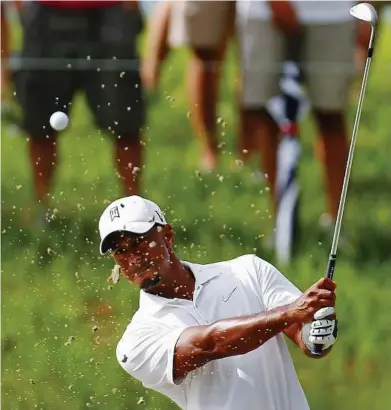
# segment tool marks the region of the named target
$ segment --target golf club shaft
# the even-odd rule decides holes
[[[339,206],[335,225],[331,249],[326,272],[326,276],[330,279],[333,279],[335,269],[338,245],[343,215],[347,193],[351,170],[358,129],[361,115],[363,101],[365,93],[368,77],[370,67],[374,50],[374,44],[375,30],[373,26],[371,28],[371,34],[366,62],[363,77],[355,119],[347,162]],[[314,354],[321,355],[323,350],[323,346],[319,344],[314,344]]]
[[[329,279],[333,279],[336,261],[338,244],[342,222],[347,193],[350,177],[353,159],[359,125],[368,77],[374,49],[374,35],[375,31],[373,27],[371,27],[371,34],[366,62],[363,77],[358,103],[352,134],[350,146],[344,178],[339,205],[334,231],[330,254],[326,274]]]

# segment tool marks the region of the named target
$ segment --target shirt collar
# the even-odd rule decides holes
[[[160,296],[147,293],[142,290],[140,291],[139,310],[140,310],[150,314],[155,314],[164,307],[168,305],[176,306],[180,304],[186,300],[174,298],[174,299],[165,298]],[[201,286],[205,284],[217,276],[220,275],[220,271],[211,265],[204,265],[192,263],[185,261],[181,261],[183,265],[184,265],[190,268],[195,277],[195,286]]]

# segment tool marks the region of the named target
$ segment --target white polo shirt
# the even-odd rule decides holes
[[[294,367],[282,334],[275,336],[259,348],[244,355],[230,357],[213,361],[189,373],[185,379],[176,385],[173,380],[173,358],[176,342],[183,331],[188,327],[209,324],[222,319],[260,313],[292,302],[300,296],[301,292],[276,269],[270,264],[254,255],[245,255],[232,260],[205,265],[182,262],[192,270],[196,280],[193,301],[178,299],[167,299],[140,291],[140,308],[135,314],[118,344],[116,354],[120,365],[132,376],[142,382],[145,387],[153,389],[169,397],[183,409],[192,410],[308,410],[309,406],[297,377]]]

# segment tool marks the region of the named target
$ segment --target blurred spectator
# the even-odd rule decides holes
[[[83,90],[98,127],[112,135],[115,145],[115,163],[123,184],[123,191],[126,195],[139,193],[139,181],[138,172],[141,168],[142,156],[140,140],[141,136],[140,129],[144,122],[144,104],[139,75],[136,39],[142,28],[141,14],[133,2],[125,4],[121,1],[48,1],[38,0],[25,3],[22,12],[23,34],[23,46],[22,55],[25,65],[21,75],[19,96],[24,116],[24,127],[29,135],[29,148],[37,200],[46,209],[49,205],[49,195],[54,174],[59,158],[56,132],[49,125],[50,115],[56,111],[70,112],[72,99],[77,91]],[[43,64],[63,62],[60,68],[33,68],[30,63],[40,60]],[[84,62],[85,68],[81,70],[66,63],[75,60]]]
[[[258,1],[237,1],[237,7],[239,36],[240,38],[243,85],[241,100],[245,132],[249,137],[252,144],[258,141],[257,146],[262,152],[262,165],[269,179],[273,200],[275,195],[276,157],[278,141],[278,128],[265,109],[265,103],[272,97],[278,94],[278,82],[280,74],[281,64],[286,56],[285,46],[287,38],[295,37],[299,43],[296,47],[305,73],[305,81],[313,109],[314,116],[324,148],[324,162],[328,203],[328,216],[323,219],[329,227],[336,218],[348,150],[348,142],[345,115],[348,103],[350,85],[354,75],[354,59],[356,40],[356,22],[350,15],[349,10],[355,3],[351,1]]]
[[[160,67],[169,50],[169,46],[174,47],[188,46],[191,50],[191,55],[188,70],[188,89],[192,123],[201,147],[202,157],[202,168],[206,170],[214,169],[217,162],[218,140],[217,135],[216,114],[221,67],[230,35],[233,29],[235,6],[233,1],[195,1],[191,0],[177,1],[162,0],[154,8],[148,26],[146,54],[142,66],[142,75],[144,82],[149,89],[154,89],[158,83]]]
[[[10,125],[16,126],[19,125],[20,120],[16,112],[16,108],[15,99],[13,95],[13,76],[8,67],[8,59],[10,58],[12,45],[11,43],[10,22],[13,12],[15,17],[18,17],[18,13],[21,8],[21,1],[11,1],[7,2],[2,1],[1,4],[1,118],[3,123],[5,122]]]
[[[265,109],[265,104],[270,98],[280,93],[278,84],[282,67],[282,62],[287,58],[285,40],[290,37],[295,39],[299,36],[301,28],[297,20],[295,9],[289,1],[274,2],[266,0],[256,1],[238,0],[236,4],[237,26],[241,57],[241,92],[239,97],[240,113],[240,130],[239,145],[243,161],[249,158],[257,151],[261,151],[264,144],[263,134],[278,133],[277,125],[270,118]],[[274,140],[275,146],[271,146],[272,155],[265,155],[259,169],[271,170],[276,168],[276,159],[273,153],[277,151],[277,139]],[[274,179],[272,188],[274,188]]]
[[[371,28],[369,24],[361,20],[357,20],[356,23],[358,27],[357,30],[357,39],[355,56],[356,60],[356,77],[358,82],[358,86],[357,93],[361,87],[362,76],[367,58],[369,41],[370,41]],[[390,5],[391,3],[390,1],[366,1],[374,6],[379,16],[380,21],[381,14],[384,8]],[[324,161],[325,150],[324,145],[322,139],[318,139],[315,148],[315,154],[319,160]],[[379,35],[379,29],[377,32],[376,38],[378,41]],[[325,215],[323,216],[326,217],[326,223],[329,218]]]
[[[1,62],[1,100],[2,104],[7,98],[8,72],[6,64],[6,60],[9,56],[9,31],[7,18],[6,11],[6,7],[4,2],[1,2]]]
[[[1,8],[1,97],[2,107],[3,109],[3,104],[8,102],[11,98],[11,83],[9,70],[7,64],[7,60],[10,56],[11,40],[10,30],[9,15],[12,10],[8,9],[14,5],[18,10],[20,7],[20,1],[9,2],[5,3],[3,0],[0,4]]]

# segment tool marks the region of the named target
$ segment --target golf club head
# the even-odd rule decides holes
[[[372,5],[368,3],[359,3],[350,9],[350,14],[354,17],[360,20],[368,22],[373,28],[376,24],[378,20],[378,15],[376,11]]]

